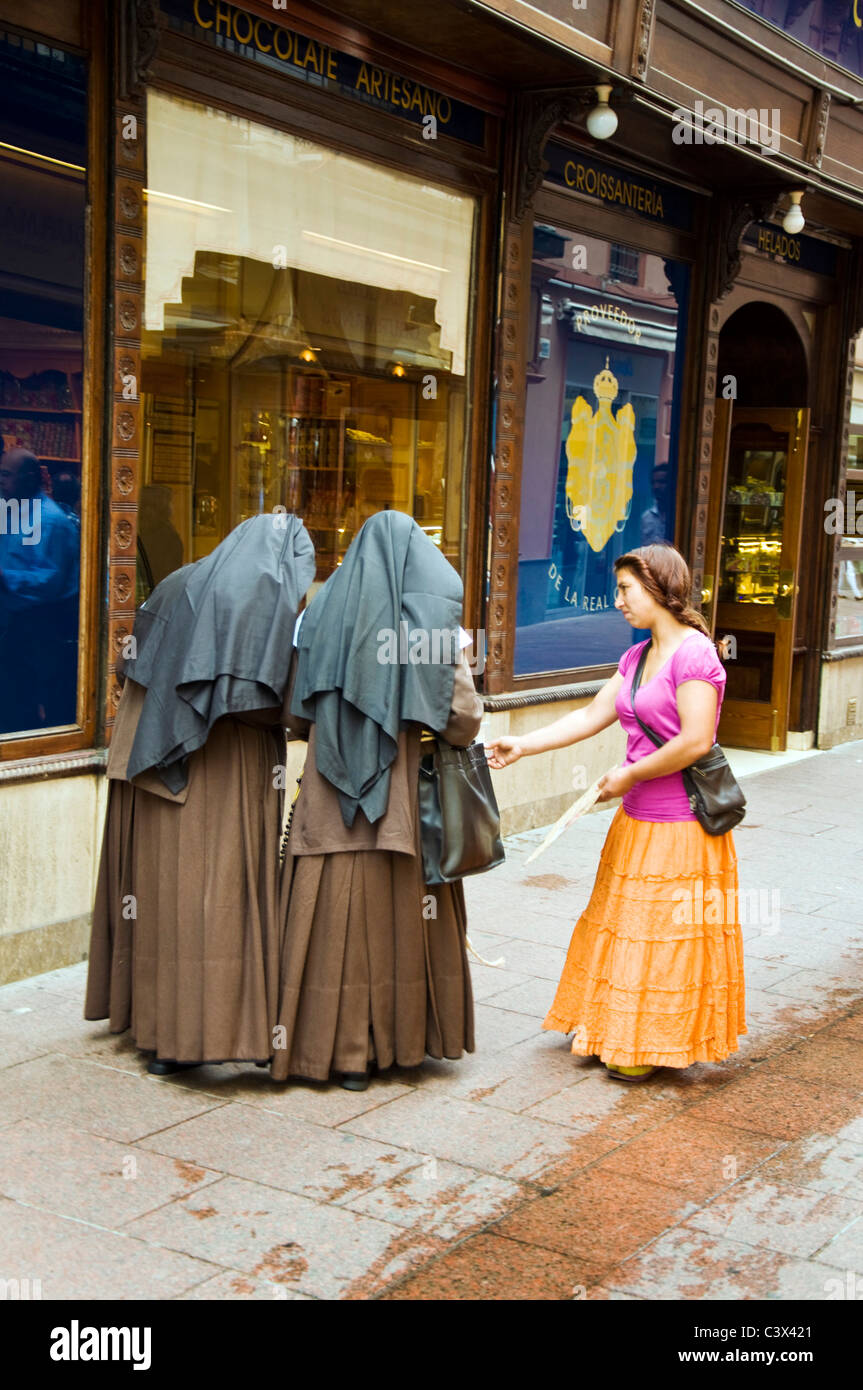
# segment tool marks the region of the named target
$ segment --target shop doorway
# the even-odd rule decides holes
[[[786,748],[790,707],[796,599],[798,595],[802,513],[809,432],[808,376],[803,345],[790,319],[772,304],[748,304],[729,319],[720,337],[719,383],[733,377],[737,399],[716,401],[712,481],[708,523],[705,599],[714,637],[725,640],[727,683],[718,737],[730,746],[778,751]]]

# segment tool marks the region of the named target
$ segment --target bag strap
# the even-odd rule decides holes
[[[662,739],[642,721],[635,707],[635,695],[640,684],[651,643],[647,642],[644,647],[636,667],[631,686],[630,699],[633,713],[642,730],[651,740],[657,748],[664,747],[667,740]]]

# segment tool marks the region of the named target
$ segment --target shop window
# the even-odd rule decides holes
[[[333,571],[365,518],[382,509],[399,509],[414,517],[458,569],[463,560],[469,302],[475,214],[474,199],[237,117],[156,93],[148,94],[145,326],[142,343],[142,393],[145,429],[139,520],[139,598],[171,571],[210,552],[235,524],[252,515],[280,507],[303,518],[317,549],[319,581]]]
[[[84,293],[87,105],[85,62],[77,56],[0,30],[0,77],[4,97],[0,123],[0,443],[0,737],[28,735],[77,724],[83,430]]]
[[[863,639],[863,334],[855,346],[855,365],[850,416],[846,477],[846,490],[838,552],[839,574],[836,608],[835,642],[840,645],[859,644]]]
[[[582,235],[545,228],[534,242],[532,285],[536,303],[544,306],[546,346],[541,373],[528,373],[520,523],[515,675],[524,676],[616,664],[623,650],[639,637],[614,608],[616,585],[613,561],[627,550],[653,542],[674,542],[679,396],[688,292],[688,267],[662,257]]]

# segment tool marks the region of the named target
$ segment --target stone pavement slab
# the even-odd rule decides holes
[[[284,1286],[317,1298],[334,1299],[346,1296],[355,1282],[369,1278],[369,1271],[379,1267],[384,1278],[402,1272],[404,1235],[395,1225],[335,1206],[327,1206],[269,1186],[226,1176],[215,1186],[193,1194],[131,1223],[129,1233],[153,1245],[247,1274],[250,1278]],[[425,1255],[439,1253],[444,1245],[422,1234],[419,1241]]]
[[[143,1141],[144,1147],[222,1172],[328,1203],[336,1203],[382,1183],[391,1176],[421,1161],[404,1145],[399,1147],[358,1136],[365,1117],[359,1116],[350,1122],[356,1132],[336,1130],[236,1103],[164,1129]],[[381,1109],[389,1110],[400,1101],[395,1101]]]
[[[642,1252],[605,1275],[602,1286],[613,1298],[619,1293],[649,1300],[685,1299],[690,1300],[825,1300],[831,1293],[828,1283],[836,1273],[817,1264],[696,1230],[688,1222],[661,1236]]]
[[[659,1074],[643,1087],[621,1087],[595,1061],[572,1056],[567,1037],[542,1030],[575,921],[589,896],[612,809],[590,815],[530,866],[525,862],[545,833],[535,829],[509,840],[506,866],[466,882],[470,938],[487,960],[505,959],[501,969],[475,964],[477,1052],[469,1057],[388,1072],[361,1094],[309,1083],[274,1086],[265,1072],[248,1066],[210,1066],[169,1078],[152,1078],[129,1039],[80,1018],[87,967],[83,964],[0,988],[0,1277],[41,1278],[44,1298],[277,1299],[829,1299],[863,1273],[863,859],[857,849],[863,815],[863,744],[855,744],[747,777],[748,815],[736,835],[742,886],[755,910],[744,926],[749,1031],[725,1063]]]
[[[70,1218],[113,1229],[196,1188],[218,1181],[222,1174],[145,1151],[46,1121],[19,1120],[0,1132],[0,1191],[4,1197]]]
[[[0,1073],[0,1111],[8,1118],[43,1118],[66,1124],[78,1129],[127,1143],[219,1105],[207,1096],[197,1097],[188,1088],[162,1088],[155,1077],[139,1077],[99,1064],[52,1054],[3,1069]]]
[[[5,1198],[0,1200],[0,1234],[4,1278],[39,1280],[43,1300],[145,1300],[173,1298],[217,1272],[213,1264],[133,1239],[127,1234],[66,1218]]]

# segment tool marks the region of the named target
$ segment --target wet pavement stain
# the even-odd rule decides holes
[[[254,1276],[264,1278],[273,1283],[282,1284],[296,1283],[308,1270],[309,1266],[301,1247],[297,1242],[289,1241],[274,1247],[267,1251],[252,1272]]]
[[[202,1181],[207,1175],[207,1171],[199,1167],[192,1163],[178,1159],[174,1159],[174,1165],[175,1169],[184,1182],[190,1184],[196,1184]]]

